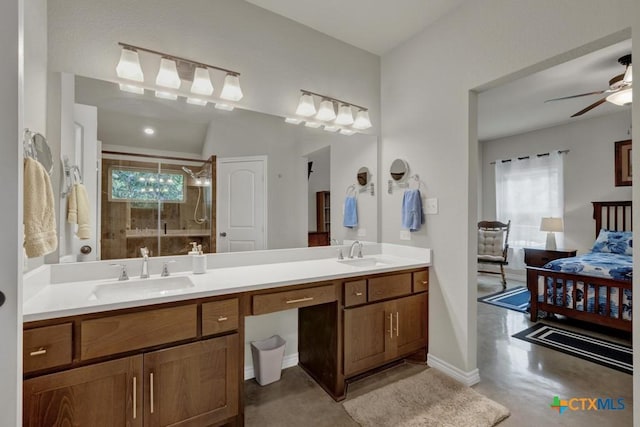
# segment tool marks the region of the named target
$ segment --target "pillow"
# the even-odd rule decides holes
[[[624,255],[632,255],[632,231],[609,231],[602,228],[592,248],[592,252],[608,253],[612,253]]]

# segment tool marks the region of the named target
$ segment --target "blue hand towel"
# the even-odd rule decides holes
[[[416,231],[420,229],[421,224],[424,224],[424,219],[422,207],[422,201],[420,191],[416,189],[405,190],[403,198],[402,209],[402,227],[410,230],[411,231]]]
[[[343,223],[344,227],[353,228],[357,226],[358,224],[357,208],[356,197],[354,196],[347,196],[345,200],[344,209]]]

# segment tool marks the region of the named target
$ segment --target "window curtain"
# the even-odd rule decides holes
[[[510,252],[508,256],[510,268],[517,269],[525,269],[523,247],[544,247],[546,240],[546,233],[539,230],[542,217],[563,217],[564,206],[563,179],[564,158],[563,154],[557,151],[541,156],[532,156],[528,158],[503,161],[497,160],[495,166],[496,188],[496,216],[499,221],[506,222],[511,219],[511,225],[509,238]],[[562,247],[563,237],[561,232],[557,237],[559,247]]]

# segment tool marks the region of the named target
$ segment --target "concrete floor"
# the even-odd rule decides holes
[[[482,381],[473,388],[510,409],[512,415],[501,423],[499,427],[518,426],[632,426],[632,376],[624,373],[511,337],[514,334],[532,325],[527,315],[486,304],[478,303],[478,365]],[[335,402],[310,378],[298,366],[283,371],[282,380],[262,388],[253,380],[245,382],[245,420],[247,426],[275,427],[302,426],[308,427],[357,426],[340,404]],[[624,398],[625,409],[616,411],[568,411],[560,415],[549,407],[555,395],[563,399],[575,397],[601,397]],[[377,388],[427,369],[423,365],[404,364],[349,384],[347,399],[351,399]],[[501,285],[493,276],[479,277],[478,296],[501,291]],[[625,335],[614,337],[606,335],[607,339],[631,344]],[[523,286],[518,282],[510,282],[508,287]],[[573,325],[557,324],[561,327],[579,329]]]

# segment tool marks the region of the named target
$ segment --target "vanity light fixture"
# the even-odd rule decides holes
[[[121,48],[121,57],[116,69],[117,74],[119,78],[144,83],[144,77],[139,59],[139,52],[160,56],[160,66],[155,81],[155,86],[143,84],[139,87],[128,82],[120,82],[120,89],[138,94],[144,94],[144,89],[155,90],[157,97],[175,100],[180,96],[187,98],[187,102],[197,105],[205,105],[209,102],[213,103],[217,99],[205,99],[213,95],[214,89],[211,79],[211,70],[217,70],[225,73],[224,85],[218,99],[236,102],[243,98],[243,94],[239,80],[239,72],[216,66],[141,47],[119,42]],[[191,96],[180,91],[183,79],[191,82],[189,93],[198,96]],[[233,106],[226,104],[226,110],[233,110]],[[177,92],[168,91],[162,88],[172,89]]]
[[[138,51],[129,47],[123,46],[120,59],[116,67],[116,72],[119,78],[140,82],[144,82],[144,76],[140,65]]]
[[[314,121],[305,123],[305,126],[314,128],[324,124],[324,130],[331,132],[338,132],[344,135],[352,135],[361,131],[372,127],[368,112],[368,108],[328,96],[301,89],[301,94],[296,111],[296,115],[301,117],[293,118],[289,117],[285,118],[285,123],[296,124],[300,124],[306,120],[302,117],[310,117],[314,115]],[[318,97],[321,99],[319,111],[316,113],[314,97]],[[353,108],[358,112],[354,121]],[[336,116],[335,105],[339,105],[338,113]]]
[[[160,64],[160,68],[156,78],[156,85],[172,89],[176,89],[180,88],[181,83],[180,78],[177,71],[177,66],[175,61],[171,59],[167,58],[161,58]]]
[[[223,103],[219,103],[219,102],[215,104],[215,108],[221,110],[228,111],[232,111],[234,110],[234,106],[229,104]]]
[[[306,127],[313,128],[318,128],[323,125],[322,124],[318,122],[313,122],[307,121],[304,126]]]
[[[317,120],[326,121],[330,121],[336,119],[336,114],[334,108],[333,101],[326,99],[321,101],[319,110],[315,117]]]
[[[189,104],[201,106],[206,106],[208,102],[205,100],[199,98],[187,97],[186,102]]]

